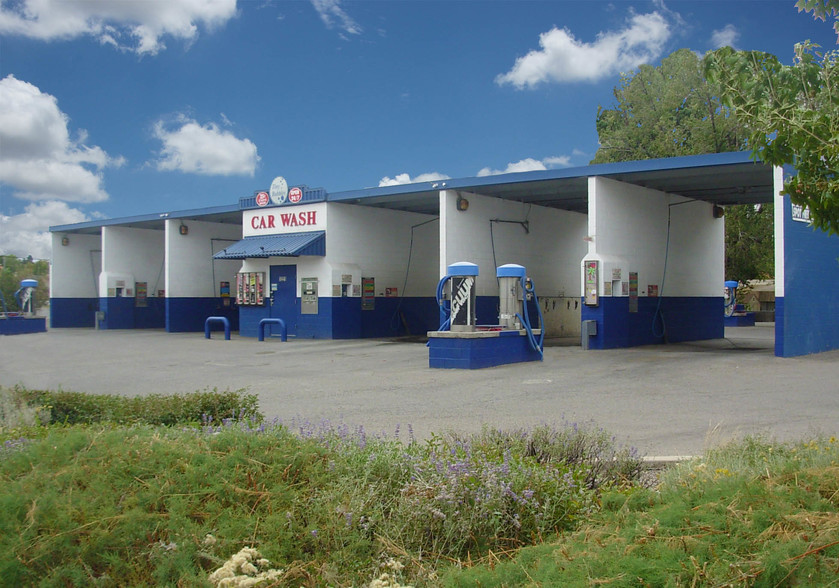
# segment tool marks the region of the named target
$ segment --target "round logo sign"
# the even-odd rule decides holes
[[[289,189],[288,196],[288,200],[293,203],[297,203],[300,202],[303,196],[303,192],[301,188],[297,187]]]
[[[256,204],[260,207],[264,207],[268,205],[270,198],[268,192],[259,192],[256,196]]]
[[[288,186],[286,180],[280,176],[274,179],[270,188],[270,198],[273,203],[278,205],[284,203],[288,195]]]

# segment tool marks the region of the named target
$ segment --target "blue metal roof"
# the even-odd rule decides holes
[[[774,199],[773,168],[755,159],[751,152],[735,152],[591,165],[578,167],[443,180],[329,193],[321,188],[311,189],[304,187],[304,203],[323,201],[363,205],[435,215],[439,214],[439,190],[456,190],[525,203],[586,213],[588,204],[588,177],[599,176],[721,205],[769,203]],[[220,223],[241,224],[241,210],[255,207],[255,197],[246,197],[234,206],[222,206],[54,226],[49,229],[53,232],[100,234],[103,226],[125,226],[163,230],[166,219],[197,220]]]
[[[439,190],[458,190],[527,203],[581,212],[587,212],[588,196],[588,177],[604,177],[722,205],[771,202],[774,196],[772,167],[755,159],[751,152],[732,152],[623,162],[465,178],[456,178],[332,193],[328,197],[329,202],[341,202],[432,214],[439,214]]]
[[[275,256],[281,256],[286,257],[304,255],[325,256],[325,231],[308,232],[277,235],[255,236],[245,238],[215,254],[213,259],[231,259],[264,258]]]
[[[49,226],[50,232],[66,232],[94,234],[101,234],[101,227],[110,226],[136,227],[149,229],[164,230],[166,219],[193,220],[199,220],[209,222],[217,222],[241,225],[241,212],[238,205],[217,206],[159,213],[90,221],[64,225]]]

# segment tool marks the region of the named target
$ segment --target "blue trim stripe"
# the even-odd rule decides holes
[[[292,206],[302,204],[309,204],[315,202],[321,202],[327,200],[327,193],[325,189],[321,188],[309,188],[305,186],[291,186],[301,188],[303,192],[302,198],[299,203],[294,203],[287,201],[278,206]],[[241,197],[239,200],[239,208],[243,210],[261,208],[256,202],[256,195],[260,192],[268,190],[261,190],[255,192],[253,196]],[[277,206],[272,204],[272,207]]]

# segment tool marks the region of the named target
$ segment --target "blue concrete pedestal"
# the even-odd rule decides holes
[[[540,361],[542,358],[540,352],[532,348],[525,330],[510,330],[506,331],[484,331],[468,332],[434,331],[428,333],[429,367],[437,368],[478,369],[519,362]],[[538,329],[533,332],[538,336]]]
[[[46,332],[46,318],[40,318],[8,317],[6,318],[0,318],[0,334],[5,335],[10,335],[34,333]]]

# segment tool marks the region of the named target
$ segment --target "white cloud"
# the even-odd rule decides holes
[[[253,176],[259,159],[256,145],[248,139],[239,139],[229,131],[222,130],[214,122],[203,126],[191,119],[181,117],[178,121],[179,127],[170,130],[161,120],[154,125],[154,136],[164,144],[159,159],[154,163],[159,171],[177,171],[207,175],[246,175]]]
[[[624,30],[599,33],[595,42],[587,43],[577,40],[567,28],[562,29],[554,28],[540,35],[539,44],[541,48],[517,59],[511,71],[496,77],[496,83],[500,85],[509,83],[520,89],[526,87],[532,88],[543,82],[575,82],[582,81],[593,82],[639,66],[657,59],[661,55],[665,42],[671,37],[671,28],[666,19],[659,11],[647,14],[631,16]]]
[[[86,133],[81,131],[77,140],[72,140],[68,128],[68,117],[59,109],[56,97],[42,92],[35,86],[10,75],[0,81],[0,182],[13,188],[15,197],[30,200],[63,200],[79,202],[94,202],[106,200],[108,196],[102,186],[102,168],[109,166],[120,166],[124,164],[124,158],[111,158],[101,147],[85,145]]]
[[[362,33],[363,29],[345,12],[341,6],[341,0],[310,0],[326,27],[330,29],[337,27],[342,31],[351,34],[357,35]]]
[[[32,203],[27,206],[23,214],[8,216],[0,214],[0,253],[7,255],[15,255],[21,257],[31,256],[37,259],[49,259],[51,254],[51,238],[48,228],[57,225],[70,224],[89,220],[87,216],[79,210],[69,207],[65,202],[49,201],[38,203]]]
[[[570,165],[570,157],[566,156],[554,156],[539,160],[528,158],[515,162],[509,163],[506,168],[502,170],[492,169],[488,167],[483,168],[477,172],[477,176],[481,177],[511,173],[516,173],[534,171],[541,171],[556,167],[566,167]]]
[[[236,15],[236,0],[169,0],[152,2],[142,1],[39,0],[21,0],[14,2],[4,2],[0,8],[0,34],[19,35],[46,41],[72,38],[87,35],[97,38],[101,43],[142,54],[155,54],[165,47],[162,37],[169,36],[189,42],[197,37],[199,24],[210,29],[222,25]]]
[[[736,49],[736,44],[741,34],[733,24],[728,24],[722,29],[712,31],[711,42],[713,49],[729,46]]]
[[[571,158],[568,156],[556,156],[543,159],[542,161],[548,168],[555,167],[567,167],[571,165]]]
[[[407,173],[397,174],[394,178],[386,177],[382,178],[379,183],[379,187],[391,186],[424,182],[430,182],[450,179],[449,176],[435,172],[428,173],[424,173],[412,178]]]

